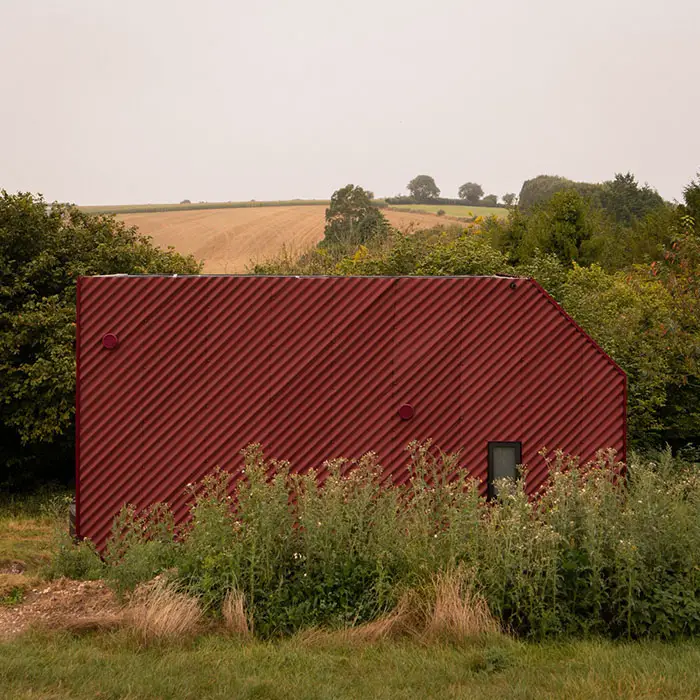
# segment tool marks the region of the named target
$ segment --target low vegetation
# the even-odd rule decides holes
[[[473,206],[469,205],[429,204],[413,204],[409,205],[391,205],[391,209],[397,211],[410,211],[432,213],[437,214],[440,210],[447,216],[471,221],[479,217],[485,218],[490,216],[505,217],[508,213],[507,209],[500,207],[492,207],[480,205]]]
[[[199,629],[202,619],[202,611],[197,599],[177,590],[161,578],[157,578],[140,586],[135,590],[129,605],[124,610],[124,623],[126,628],[134,631],[142,642],[147,643],[154,641],[176,641],[192,637]]]
[[[19,586],[25,588],[32,583],[34,578],[47,566],[56,553],[56,523],[58,514],[64,515],[67,507],[68,492],[63,489],[46,488],[35,491],[31,496],[25,494],[15,495],[6,492],[0,495],[0,585],[1,597],[7,595],[12,587]]]
[[[285,636],[309,628],[343,629],[370,624],[397,636],[450,640],[502,630],[529,639],[594,635],[628,639],[689,637],[700,633],[700,477],[697,466],[675,460],[666,451],[654,461],[633,458],[624,476],[612,454],[602,453],[595,463],[582,465],[560,453],[550,457],[551,481],[535,500],[526,496],[523,483],[502,482],[498,501],[487,503],[478,493],[478,485],[456,470],[456,457],[433,452],[428,444],[411,445],[411,480],[387,489],[376,457],[370,453],[354,465],[339,459],[324,465],[325,482],[321,488],[317,474],[292,475],[287,464],[266,459],[258,445],[245,451],[245,472],[232,490],[229,473],[212,473],[194,488],[190,523],[177,533],[167,506],[159,504],[139,513],[128,506],[116,520],[104,565],[92,554],[94,564],[123,596],[159,575],[169,586],[161,590],[189,595],[213,619],[227,619],[229,628],[242,634],[251,629],[260,638]],[[63,553],[64,570],[54,567],[53,574],[74,575],[69,553]],[[73,551],[82,566],[87,552],[77,546]]]
[[[44,602],[45,624],[6,639],[0,624],[0,681],[7,700],[50,697],[94,698],[99,697],[178,698],[186,697],[297,698],[493,697],[660,698],[696,698],[700,679],[700,645],[693,639],[669,641],[606,641],[598,637],[524,642],[500,631],[485,597],[477,591],[474,568],[464,565],[431,575],[424,566],[409,580],[423,583],[397,589],[397,605],[366,623],[307,628],[287,638],[264,642],[251,634],[250,609],[241,588],[233,588],[224,596],[220,615],[214,606],[203,616],[202,598],[189,593],[173,569],[137,589],[122,605],[108,602],[102,582],[75,583],[76,597]],[[644,572],[657,561],[657,576],[673,576],[666,563],[677,566],[679,549],[697,553],[697,543],[677,539],[687,522],[677,519],[679,510],[697,508],[697,489],[682,486],[679,473],[690,466],[671,462],[666,455],[655,464],[632,462],[629,493],[622,489],[613,501],[626,504],[627,518],[608,520],[606,526],[630,528],[617,549],[629,573],[627,588],[637,595],[650,583]],[[44,529],[56,524],[64,496],[60,493],[29,499],[11,499],[0,503],[2,542],[9,523],[19,522]],[[598,554],[612,553],[618,532],[601,533],[591,513],[605,510],[603,500],[589,513],[560,501],[559,522],[576,521],[559,540],[560,551],[579,557],[587,549],[567,545],[566,537],[594,545],[602,533],[604,543]],[[503,588],[513,584],[517,557],[521,563],[526,539],[513,527],[512,505],[482,506],[474,526],[479,530],[490,513],[503,528],[497,541],[511,544],[502,552],[514,560]],[[449,548],[449,530],[441,529],[436,539],[428,533],[413,547],[414,554],[433,545],[435,552]],[[202,558],[203,570],[213,574],[232,562],[209,548]],[[26,554],[38,547],[33,559],[44,561],[46,546],[30,536],[21,548]],[[270,539],[265,537],[262,550],[248,549],[248,571],[265,556]],[[573,581],[572,557],[558,555],[564,579]],[[660,619],[652,608],[632,606],[631,612],[647,621]],[[209,515],[229,513],[230,501],[219,505],[209,497]],[[216,544],[214,533],[222,523],[212,516],[207,525],[211,535],[198,541]],[[425,493],[420,504],[438,503],[445,489]],[[336,558],[328,569],[342,579],[348,572]],[[314,542],[332,542],[330,526],[321,528]],[[39,585],[60,592],[71,583],[64,580]],[[355,519],[358,544],[366,527],[366,516]],[[0,607],[0,623],[3,611],[25,608],[15,599]],[[667,606],[682,599],[672,587],[665,596]],[[257,520],[260,526],[269,495],[258,504]],[[595,559],[605,567],[618,568],[623,562]],[[576,503],[596,504],[591,491]],[[633,557],[643,539],[648,538],[638,558]],[[352,499],[346,512],[355,512],[357,501]],[[354,521],[342,519],[335,524],[346,527]],[[592,569],[581,560],[590,582]],[[690,523],[697,527],[697,510]],[[337,548],[343,553],[347,538]]]
[[[700,682],[700,644],[694,640],[677,643],[613,643],[596,640],[565,643],[523,644],[504,637],[482,639],[457,646],[386,642],[359,645],[321,637],[309,642],[297,638],[275,643],[242,643],[222,636],[207,635],[183,644],[142,646],[126,633],[79,636],[67,634],[31,635],[17,641],[0,645],[0,680],[6,700],[66,697],[89,700],[99,697],[153,699],[198,698],[292,700],[307,698],[338,700],[409,698],[573,698],[584,700],[667,698],[674,700],[695,700]]]

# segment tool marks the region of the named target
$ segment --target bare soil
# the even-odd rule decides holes
[[[70,629],[74,630],[104,628],[115,626],[121,621],[121,608],[113,592],[101,581],[76,581],[65,579],[60,579],[49,583],[43,583],[27,591],[24,599],[21,603],[11,606],[0,606],[0,639],[14,636],[32,628],[57,629]]]

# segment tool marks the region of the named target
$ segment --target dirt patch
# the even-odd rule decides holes
[[[7,574],[13,574],[11,575],[22,574],[26,570],[26,566],[24,562],[16,560],[0,560],[0,575]]]
[[[101,581],[74,581],[66,579],[59,580],[28,590],[22,603],[14,606],[0,607],[0,638],[11,637],[32,628],[67,629],[78,630],[106,628],[118,625],[121,620],[122,609],[112,591]]]

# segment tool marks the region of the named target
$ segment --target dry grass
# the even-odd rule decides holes
[[[434,577],[431,586],[431,603],[426,611],[422,636],[425,641],[439,641],[459,642],[482,635],[499,633],[500,629],[498,624],[491,614],[484,598],[475,592],[472,577],[462,569],[458,569],[448,572],[441,572]]]
[[[371,622],[338,630],[328,630],[316,628],[302,632],[298,636],[300,643],[308,645],[343,644],[358,645],[398,639],[407,637],[423,643],[444,642],[459,644],[476,638],[501,633],[500,627],[491,614],[484,598],[474,591],[473,580],[467,571],[459,568],[436,575],[431,583],[419,591],[410,591],[403,595],[393,610]]]
[[[124,625],[132,630],[145,642],[160,640],[172,641],[190,638],[199,630],[202,620],[202,611],[196,599],[178,591],[160,578],[139,587],[124,612]]]
[[[403,596],[396,607],[388,613],[370,622],[337,630],[330,630],[322,628],[313,628],[302,631],[296,637],[300,644],[307,646],[344,645],[358,645],[375,643],[410,636],[415,636],[415,607],[413,603],[414,595],[410,593]]]
[[[245,597],[243,593],[239,591],[233,590],[228,593],[222,605],[222,613],[225,630],[234,636],[242,638],[249,638],[252,634],[252,622],[247,615],[245,603]]]

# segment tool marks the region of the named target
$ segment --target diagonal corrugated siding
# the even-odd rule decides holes
[[[546,479],[545,461],[537,454],[543,446],[591,458],[601,446],[625,451],[625,376],[577,325],[531,280],[490,277],[452,278],[327,278],[203,276],[199,277],[86,277],[79,282],[78,403],[78,533],[103,546],[114,516],[125,501],[141,506],[167,500],[180,520],[187,515],[186,486],[217,466],[238,474],[242,466],[241,448],[260,441],[270,456],[290,460],[295,470],[320,469],[324,460],[338,456],[355,458],[372,449],[378,453],[388,478],[397,483],[407,478],[405,446],[412,440],[432,438],[443,451],[460,451],[462,466],[485,483],[488,441],[521,441],[531,490]],[[118,335],[119,347],[107,351],[100,342],[106,332]],[[406,402],[416,409],[413,418],[403,422],[396,412]]]

